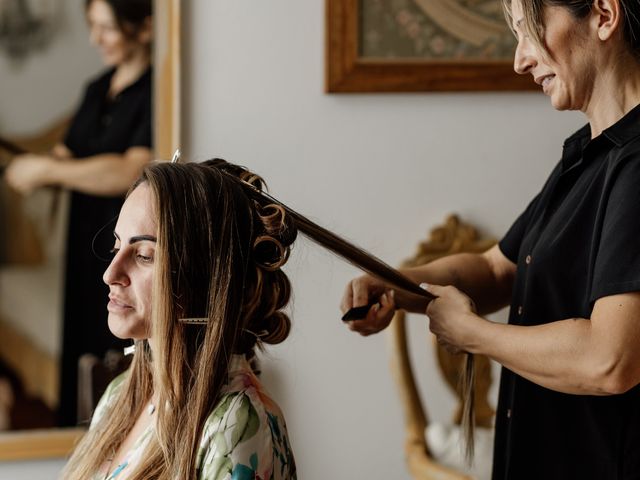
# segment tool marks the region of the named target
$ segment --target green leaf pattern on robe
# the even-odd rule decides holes
[[[234,355],[230,364],[229,382],[224,388],[220,399],[207,419],[203,431],[197,457],[198,480],[296,480],[296,466],[290,445],[283,415],[277,405],[268,396],[257,378],[252,371],[244,356]],[[94,413],[92,426],[106,413],[125,376],[121,375],[110,384]],[[143,441],[142,449],[147,444]]]

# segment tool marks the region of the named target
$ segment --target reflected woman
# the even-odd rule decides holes
[[[102,357],[107,349],[121,347],[122,343],[114,340],[106,327],[106,288],[99,280],[105,265],[92,254],[92,241],[99,229],[116,217],[122,204],[124,194],[152,156],[151,78],[152,0],[86,0],[85,6],[91,42],[99,51],[108,69],[88,85],[81,104],[73,118],[63,143],[55,146],[49,155],[24,155],[17,157],[6,171],[6,181],[16,189],[26,194],[44,186],[57,186],[71,190],[71,199],[67,245],[60,396],[60,425],[76,424],[77,363],[80,355],[89,352]],[[109,247],[95,245],[97,250],[106,251]]]

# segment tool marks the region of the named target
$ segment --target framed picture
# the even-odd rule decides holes
[[[500,0],[326,0],[326,92],[395,92],[532,90],[538,88],[529,75],[518,75],[513,70],[513,57],[516,41],[505,20]]]

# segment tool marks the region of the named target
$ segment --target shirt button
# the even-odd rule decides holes
[[[523,306],[519,306],[517,310],[518,315],[522,315],[523,311]]]
[[[532,258],[531,255],[527,255],[525,259],[525,262],[527,265],[531,263]]]
[[[507,410],[506,414],[507,418],[511,418],[512,414],[512,410],[511,409],[507,409]]]

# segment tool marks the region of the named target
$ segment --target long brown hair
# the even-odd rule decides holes
[[[205,421],[218,400],[221,389],[227,380],[230,355],[239,353],[251,358],[255,347],[279,343],[288,337],[291,326],[290,319],[282,310],[290,299],[290,282],[282,270],[298,231],[362,269],[396,286],[426,297],[430,295],[380,260],[311,221],[265,193],[262,179],[246,169],[216,158],[208,162],[180,164],[159,163],[148,166],[130,192],[143,182],[151,188],[158,228],[152,304],[151,336],[155,342],[152,353],[143,340],[137,349],[126,380],[107,412],[83,438],[63,472],[64,479],[90,479],[120,446],[133,426],[132,418],[138,418],[153,393],[157,398],[156,434],[152,439],[142,460],[127,477],[133,479],[194,479],[196,475],[196,456]],[[183,324],[179,318],[207,318],[207,322],[200,325]]]
[[[70,460],[63,474],[66,479],[90,479],[121,444],[153,393],[157,399],[156,432],[141,463],[127,478],[194,479],[196,474],[196,457],[203,427],[217,400],[222,387],[227,382],[230,357],[236,352],[251,358],[255,346],[280,343],[289,335],[290,319],[282,310],[291,297],[289,280],[281,269],[297,232],[278,205],[259,205],[245,194],[242,179],[258,189],[262,188],[261,178],[222,162],[206,162],[202,164],[155,164],[147,167],[131,191],[142,183],[148,185],[153,195],[158,228],[151,316],[151,336],[154,340],[153,353],[141,342],[135,353],[130,374],[104,416],[86,435]],[[183,324],[179,318],[206,317],[208,322],[198,325]]]

